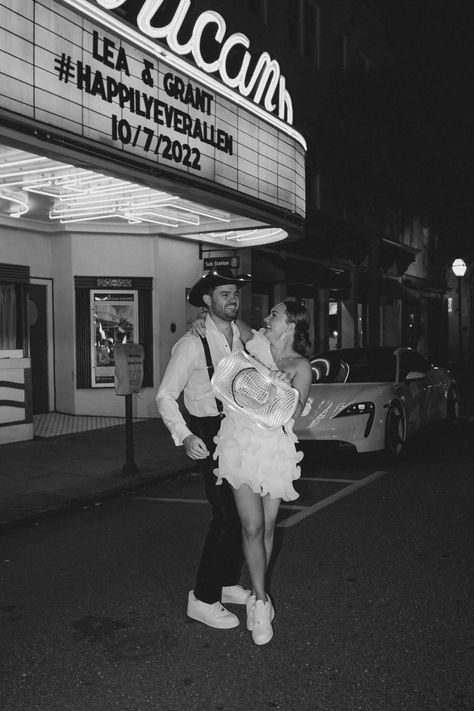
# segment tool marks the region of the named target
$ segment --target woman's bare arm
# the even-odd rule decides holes
[[[310,388],[312,381],[312,370],[310,362],[307,358],[302,357],[297,360],[297,368],[291,384],[299,393],[299,397],[297,405],[292,417],[296,419],[300,416],[306,404],[309,394]]]

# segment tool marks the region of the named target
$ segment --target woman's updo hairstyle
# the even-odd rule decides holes
[[[306,356],[311,343],[308,332],[310,321],[308,311],[302,302],[298,302],[289,300],[284,302],[287,314],[287,321],[295,324],[294,340],[293,345],[294,350],[301,355]]]

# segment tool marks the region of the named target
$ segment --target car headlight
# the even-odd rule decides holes
[[[359,403],[353,403],[345,408],[334,417],[338,418],[362,415],[369,415],[364,433],[364,438],[369,436],[374,420],[375,406],[373,402],[361,402]]]
[[[363,415],[373,413],[375,410],[375,406],[373,402],[363,402],[359,403],[355,403],[350,405],[345,408],[335,416],[336,418],[357,415]]]

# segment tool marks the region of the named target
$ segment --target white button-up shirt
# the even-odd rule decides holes
[[[182,445],[184,439],[193,433],[189,430],[181,413],[177,402],[179,395],[183,392],[185,405],[190,414],[199,417],[214,416],[218,414],[215,397],[212,391],[203,345],[200,337],[187,332],[173,347],[171,356],[157,393],[156,399],[158,410],[176,445]],[[237,327],[232,322],[233,340],[231,348],[224,334],[220,332],[211,317],[207,314],[205,323],[207,339],[214,369],[222,358],[243,347]]]

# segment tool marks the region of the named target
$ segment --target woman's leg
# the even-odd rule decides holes
[[[281,499],[271,499],[268,494],[262,499],[264,514],[264,542],[266,553],[266,569],[269,566],[273,548],[274,532],[276,520],[281,501]]]
[[[255,494],[245,483],[238,489],[234,489],[234,496],[242,527],[243,550],[249,571],[256,599],[266,601],[265,586],[266,554],[264,540],[264,533],[265,525],[262,498],[259,494]]]

